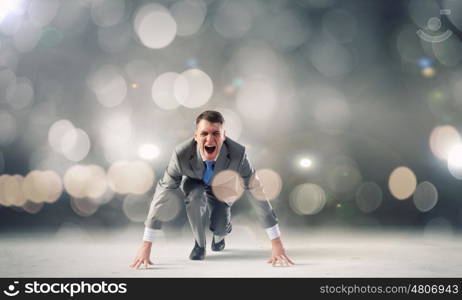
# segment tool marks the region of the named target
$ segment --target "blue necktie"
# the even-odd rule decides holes
[[[203,179],[204,183],[209,184],[210,179],[212,178],[213,174],[214,161],[205,161],[206,167],[205,171],[204,172]]]

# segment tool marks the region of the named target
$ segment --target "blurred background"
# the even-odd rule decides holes
[[[302,232],[324,227],[388,229],[412,228],[424,233],[456,234],[462,226],[462,141],[460,131],[462,123],[462,1],[405,0],[401,1],[337,0],[187,0],[169,1],[89,0],[1,0],[0,10],[0,232],[31,232],[38,230],[59,234],[73,228],[81,232],[95,230],[117,230],[138,225],[141,240],[143,224],[157,181],[162,175],[175,145],[193,136],[195,117],[205,109],[219,110],[225,116],[227,136],[244,144],[285,231],[296,230]],[[190,233],[183,202],[179,192],[170,202],[164,219],[166,232]],[[246,192],[233,204],[234,224],[248,224],[251,230],[258,228]]]

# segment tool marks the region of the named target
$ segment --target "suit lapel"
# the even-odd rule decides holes
[[[230,161],[229,150],[227,144],[224,142],[220,151],[220,153],[216,162],[214,170],[214,176],[220,172],[228,168]]]

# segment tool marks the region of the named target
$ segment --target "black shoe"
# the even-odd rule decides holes
[[[225,239],[223,238],[220,242],[216,243],[215,244],[214,238],[212,238],[212,242],[211,247],[212,251],[222,251],[225,247]]]
[[[190,254],[189,258],[192,260],[204,260],[205,256],[205,247],[200,247],[195,241],[195,245]]]

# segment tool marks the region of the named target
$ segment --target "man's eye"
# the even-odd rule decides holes
[[[201,133],[201,136],[207,136],[207,133]]]

